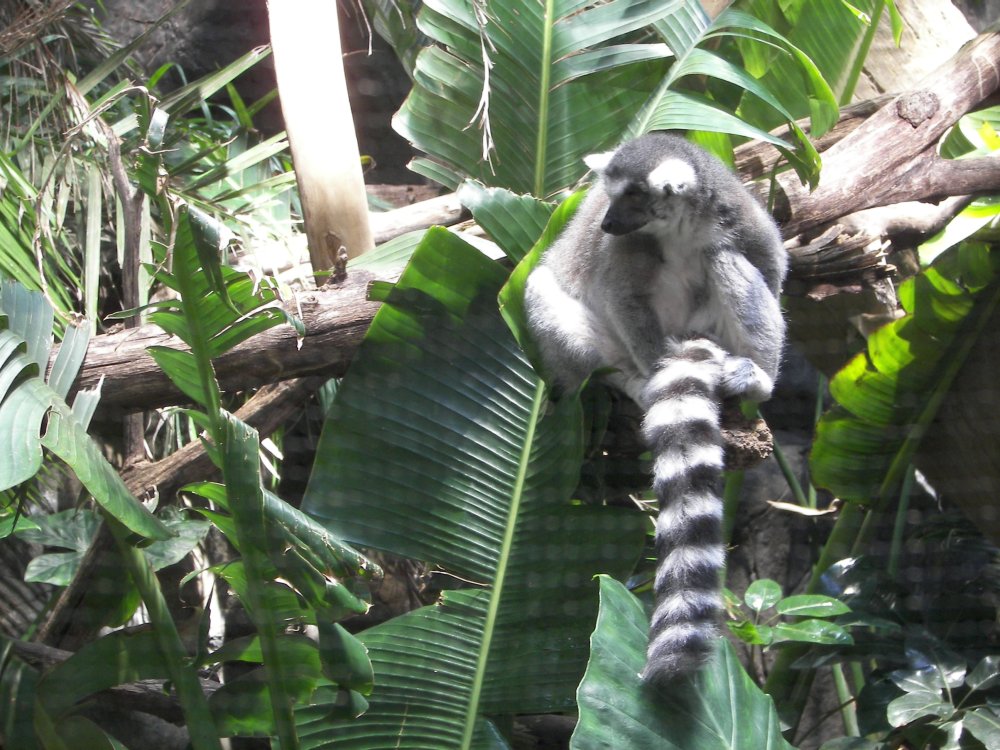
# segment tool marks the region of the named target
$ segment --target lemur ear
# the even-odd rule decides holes
[[[668,194],[681,194],[687,192],[697,184],[697,176],[693,166],[685,160],[671,157],[664,160],[650,172],[647,178],[647,182],[652,188]]]
[[[598,174],[602,174],[610,162],[614,154],[613,150],[612,152],[608,152],[586,155],[583,160],[586,166]]]

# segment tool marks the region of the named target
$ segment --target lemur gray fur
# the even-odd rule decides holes
[[[785,329],[778,299],[786,270],[786,256],[776,224],[729,170],[711,154],[678,136],[654,133],[626,142],[613,152],[587,157],[584,162],[600,176],[567,226],[528,277],[525,293],[527,319],[549,382],[560,391],[574,390],[597,369],[608,369],[606,380],[634,399],[644,411],[643,434],[653,454],[653,486],[659,505],[655,539],[658,559],[654,588],[656,602],[650,629],[644,680],[655,682],[698,669],[712,652],[721,605],[720,576],[726,562],[721,533],[722,505],[719,487],[724,458],[719,423],[720,402],[728,396],[760,401],[769,399],[778,370]]]

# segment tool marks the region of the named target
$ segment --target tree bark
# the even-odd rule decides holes
[[[939,139],[960,117],[994,94],[1000,84],[1000,33],[988,33],[973,39],[951,60],[915,90],[895,98],[823,154],[823,170],[819,187],[811,193],[790,172],[777,177],[784,199],[778,218],[786,238],[825,225],[856,211],[912,200],[931,201],[951,196],[1000,191],[1000,161],[990,158],[951,161],[939,158],[934,151]]]

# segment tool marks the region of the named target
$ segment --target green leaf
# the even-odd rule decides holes
[[[272,683],[265,668],[259,668],[228,681],[210,696],[209,704],[219,732],[223,735],[275,735],[275,726],[271,705],[271,695]],[[283,689],[291,701],[301,704],[309,699],[321,679],[319,654],[315,644],[304,636],[284,635],[276,640],[277,658],[282,665]]]
[[[747,676],[728,642],[721,638],[714,659],[692,678],[680,679],[668,687],[655,689],[643,685],[638,677],[645,664],[648,619],[640,602],[617,581],[601,576],[601,610],[591,641],[591,658],[578,692],[579,720],[570,743],[572,750],[627,747],[631,750],[766,750],[791,747],[782,737],[779,722],[771,700]]]
[[[963,244],[940,256],[936,264],[903,284],[898,295],[908,315],[882,327],[869,337],[867,350],[857,355],[831,380],[830,391],[839,404],[826,413],[819,422],[809,464],[816,484],[849,501],[868,502],[874,498],[885,501],[897,488],[912,457],[969,352],[986,330],[989,316],[1000,302],[1000,287],[988,283],[999,278],[1000,256],[986,247]]]
[[[749,608],[758,613],[776,605],[782,596],[782,590],[778,583],[770,579],[759,579],[751,583],[747,588],[744,596],[744,600]]]
[[[65,587],[71,581],[99,526],[100,520],[96,513],[85,510],[69,510],[35,518],[35,528],[19,532],[18,536],[27,542],[72,550],[71,552],[49,553],[42,554],[32,559],[25,571],[24,577],[27,582],[42,582]]]
[[[48,378],[49,385],[61,398],[65,399],[79,371],[85,357],[90,339],[90,329],[88,325],[71,323],[66,328],[50,372]]]
[[[517,263],[528,253],[542,233],[555,208],[553,204],[539,200],[529,195],[519,195],[501,188],[488,188],[472,180],[464,182],[458,194],[462,204],[470,209],[476,221],[501,248],[510,260]]]
[[[246,686],[255,688],[251,695],[260,697],[259,689],[264,689],[269,709],[263,716],[273,728],[267,734],[276,734],[286,746],[294,742],[294,726],[292,702],[303,699],[312,692],[318,669],[306,669],[305,664],[298,656],[289,657],[282,647],[289,642],[278,637],[284,623],[276,616],[279,611],[268,605],[269,553],[275,539],[265,524],[264,501],[260,475],[259,438],[256,431],[233,415],[223,411],[219,413],[219,433],[222,444],[222,471],[226,486],[229,509],[234,521],[237,545],[241,552],[246,573],[245,605],[258,632],[264,661],[259,681],[254,673],[227,685],[235,692]],[[261,715],[256,702],[240,691],[241,699],[246,698],[253,707],[247,714],[257,720]],[[227,715],[227,720],[236,720],[235,716]]]
[[[94,750],[128,750],[124,746],[104,732],[99,726],[86,717],[75,715],[64,718],[56,722],[49,716],[44,707],[36,704],[34,714],[38,736],[46,750],[70,750],[83,747]]]
[[[62,548],[83,552],[88,548],[100,524],[100,520],[96,513],[85,509],[72,509],[33,518],[35,527],[18,532],[19,537],[29,543]]]
[[[773,630],[770,626],[762,625],[756,625],[747,620],[737,622],[727,621],[726,625],[733,634],[744,642],[753,645],[769,645],[773,639]]]
[[[318,626],[319,636],[319,650],[323,674],[328,678],[342,687],[355,690],[366,696],[371,695],[375,678],[367,650],[358,638],[350,634],[338,623],[319,622]]]
[[[990,655],[983,658],[966,678],[965,682],[972,690],[985,690],[990,688],[1000,682],[1000,655]]]
[[[1000,747],[1000,716],[995,709],[981,707],[965,711],[963,718],[964,728],[987,748],[993,748]]]
[[[305,748],[336,740],[346,747],[385,747],[431,737],[437,750],[485,742],[492,732],[483,715],[572,709],[574,691],[586,660],[586,638],[596,613],[596,571],[625,575],[639,554],[648,522],[644,514],[595,505],[569,504],[583,457],[581,408],[578,399],[568,398],[545,410],[541,386],[497,311],[496,296],[507,276],[504,269],[446,230],[430,229],[377,314],[329,411],[302,508],[349,541],[428,561],[473,584],[476,589],[447,593],[439,604],[412,612],[359,635],[373,663],[376,682],[368,712],[356,721],[327,724],[325,704],[298,712],[299,729]],[[376,464],[361,458],[378,454]]]
[[[811,619],[793,623],[780,623],[773,626],[774,643],[789,641],[829,645],[853,645],[853,638],[843,627],[827,621]]]
[[[191,352],[157,345],[147,347],[146,351],[154,360],[176,387],[185,395],[196,403],[202,405],[208,403],[208,393],[205,389],[196,358]],[[150,322],[160,325],[166,329],[162,324],[164,320],[160,313],[155,313],[150,316]]]
[[[15,533],[37,529],[38,527],[34,520],[18,512],[18,508],[3,508],[4,515],[0,519],[0,540]],[[9,511],[9,515],[5,514]]]
[[[102,508],[131,531],[147,538],[157,540],[166,540],[173,536],[172,532],[146,509],[130,492],[117,472],[105,458],[101,448],[90,438],[67,406],[56,402],[48,414],[48,422],[41,443],[71,467],[79,480]],[[40,387],[40,380],[30,384],[36,388]]]
[[[540,236],[530,251],[518,264],[501,290],[498,296],[501,313],[519,345],[536,371],[546,375],[542,366],[542,362],[529,331],[524,303],[524,289],[528,276],[540,260],[544,251],[552,244],[572,217],[586,193],[578,191],[560,204],[553,213]]]
[[[941,667],[935,663],[931,665],[919,668],[900,670],[896,670],[890,673],[889,677],[896,686],[907,692],[933,692],[943,690],[946,686],[946,679]],[[960,679],[958,684],[962,684]]]
[[[171,271],[158,270],[156,278],[179,294],[179,299],[156,303],[149,320],[184,341],[191,351],[159,346],[148,347],[147,351],[179,389],[203,408],[211,410],[219,403],[218,385],[210,361],[252,336],[279,324],[288,323],[303,333],[302,323],[275,305],[277,295],[273,285],[255,280],[248,274],[220,266],[223,226],[199,210],[188,207],[178,213]]]
[[[154,542],[142,549],[153,569],[157,571],[181,561],[185,557],[202,542],[211,527],[209,522],[189,518],[183,511],[174,507],[166,507],[157,515],[167,528],[175,534],[172,538]]]
[[[9,328],[0,328],[0,489],[6,489],[35,475],[41,466],[43,447],[48,448],[71,467],[79,480],[101,506],[131,530],[147,538],[164,539],[171,535],[128,491],[117,472],[108,462],[98,445],[87,435],[85,427],[59,394],[38,375],[46,369],[52,342],[52,309],[42,295],[5,280],[0,291],[1,325],[9,324]],[[57,374],[62,388],[78,354],[67,353]]]
[[[776,610],[781,614],[787,616],[831,617],[851,612],[850,607],[835,598],[822,595],[794,595],[782,599],[776,606]]]
[[[50,713],[55,717],[61,716],[73,708],[78,701],[94,693],[120,684],[148,679],[168,679],[169,673],[162,656],[156,634],[149,628],[129,632],[117,631],[85,645],[68,659],[51,669],[39,684],[38,693]]]
[[[410,164],[419,173],[455,188],[465,178],[543,198],[571,188],[585,173],[582,156],[614,146],[627,135],[638,135],[652,129],[703,129],[746,135],[771,141],[795,160],[796,167],[812,176],[818,171],[818,156],[799,131],[800,156],[792,154],[788,145],[761,128],[747,124],[708,98],[697,99],[676,89],[687,78],[696,79],[701,89],[706,75],[752,91],[768,107],[778,107],[781,119],[789,119],[779,100],[739,68],[708,48],[716,44],[711,36],[754,33],[783,48],[794,61],[792,75],[803,71],[817,110],[830,119],[828,109],[836,105],[829,88],[805,56],[773,30],[748,17],[729,12],[724,23],[710,26],[706,14],[694,0],[665,3],[654,0],[613,0],[586,8],[575,0],[555,0],[528,13],[516,4],[491,4],[488,24],[476,15],[473,5],[461,0],[436,0],[424,3],[418,15],[418,27],[432,42],[418,54],[413,70],[414,87],[393,123],[397,130],[428,156]],[[645,27],[654,28],[667,43],[647,42],[639,33]],[[677,61],[669,68],[671,50]]]
[[[954,711],[954,707],[949,703],[942,701],[939,693],[931,691],[919,691],[915,692],[909,692],[892,701],[887,708],[887,717],[890,724],[895,727],[901,727],[926,716],[932,716],[943,718],[950,716]]]

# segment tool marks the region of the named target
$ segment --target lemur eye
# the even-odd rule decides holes
[[[623,192],[624,196],[631,199],[640,198],[646,195],[646,191],[642,186],[635,184],[629,184]]]

